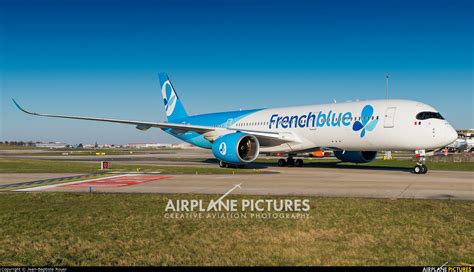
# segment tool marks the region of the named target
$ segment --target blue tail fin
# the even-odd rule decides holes
[[[160,83],[165,109],[168,121],[172,121],[178,119],[183,118],[188,116],[184,108],[184,107],[175,91],[171,83],[167,74],[165,73],[160,73],[159,76]]]

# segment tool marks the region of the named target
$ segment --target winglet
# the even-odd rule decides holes
[[[28,114],[36,115],[38,114],[34,113],[28,111],[24,109],[12,98],[11,98],[14,103],[18,109]]]

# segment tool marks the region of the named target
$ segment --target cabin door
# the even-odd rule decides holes
[[[384,123],[384,127],[387,128],[393,128],[394,126],[394,122],[396,110],[396,107],[390,107],[388,108],[387,109],[385,115]]]

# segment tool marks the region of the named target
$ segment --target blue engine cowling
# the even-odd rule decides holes
[[[359,163],[367,163],[372,161],[376,158],[377,152],[375,151],[347,151],[343,153],[342,151],[334,151],[334,153],[335,157],[342,161],[346,162]]]
[[[233,164],[238,164],[249,163],[253,161],[258,157],[259,151],[259,141],[255,136],[239,132],[234,132],[236,133],[227,134],[219,138],[213,142],[212,147],[212,151],[214,156],[219,159],[225,162]]]

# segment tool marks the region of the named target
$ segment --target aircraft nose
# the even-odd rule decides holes
[[[455,141],[458,137],[458,135],[456,131],[452,126],[448,124],[448,126],[446,132],[446,138],[447,144],[449,144]]]

